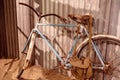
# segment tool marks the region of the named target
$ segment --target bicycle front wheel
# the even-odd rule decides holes
[[[120,80],[120,74],[119,76],[120,72],[120,39],[117,37],[109,35],[96,35],[92,37],[92,40],[95,45],[101,54],[101,55],[104,60],[105,64],[109,64],[109,69],[107,69],[107,71],[102,70],[98,70],[94,69],[93,71],[94,75],[93,73],[93,78],[91,79],[96,80]],[[79,44],[76,51],[77,51],[77,55],[79,59],[82,56],[86,57],[88,52],[87,53],[89,43],[89,39],[85,39],[81,44]],[[93,65],[101,66],[100,62],[96,54],[95,55],[95,51],[92,45],[90,46],[92,47],[89,53],[90,55],[90,59]]]

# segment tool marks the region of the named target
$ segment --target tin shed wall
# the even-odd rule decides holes
[[[0,58],[15,58],[19,56],[18,53],[18,39],[17,35],[18,37],[17,30],[17,19],[16,14],[17,16],[16,11],[16,0],[1,0],[0,3],[1,4],[0,7],[1,7],[0,12],[1,16],[0,14]]]
[[[19,47],[19,51],[21,51],[22,50],[26,40],[31,30],[38,21],[38,17],[28,8],[24,6],[19,5],[18,3],[21,2],[28,4],[33,7],[38,11],[36,12],[42,12],[42,14],[51,13],[55,13],[66,18],[68,18],[67,15],[70,14],[80,14],[78,15],[91,14],[95,19],[95,23],[93,27],[93,32],[96,34],[110,34],[118,36],[120,36],[120,32],[119,34],[120,28],[119,22],[120,20],[120,7],[119,5],[120,1],[118,0],[17,0],[16,5],[17,3],[17,17],[18,29]],[[60,55],[64,56],[69,52],[72,42],[74,34],[71,32],[69,31],[73,31],[75,28],[49,27],[49,26],[47,27],[40,27],[40,29],[47,37],[52,44],[55,49],[60,53]],[[51,68],[55,65],[57,65],[57,61],[55,56],[52,53],[48,47],[41,38],[37,38],[36,40],[36,44],[34,52],[35,52],[35,60],[36,64],[39,64],[47,68]],[[53,17],[48,17],[42,19],[41,23],[61,23],[57,18]]]

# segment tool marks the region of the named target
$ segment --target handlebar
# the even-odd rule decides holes
[[[23,3],[18,3],[21,5],[23,5],[30,8],[34,13],[35,11],[35,14],[39,17],[39,21],[44,17],[50,16],[54,16],[58,18],[64,23],[69,23],[69,19],[68,21],[67,19],[56,14],[50,13],[52,14],[43,14],[43,16],[41,12],[40,15],[34,8],[27,4]]]

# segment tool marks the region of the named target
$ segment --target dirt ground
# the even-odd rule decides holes
[[[62,74],[55,72],[57,71],[52,70],[48,70],[43,68],[39,66],[33,66],[25,70],[21,77],[24,78],[21,80],[73,80],[71,78]],[[16,79],[15,79],[17,68],[19,65],[19,60],[7,59],[0,59],[0,80],[18,80]]]

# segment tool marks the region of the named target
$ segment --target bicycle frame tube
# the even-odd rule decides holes
[[[78,38],[74,38],[76,39],[74,40],[71,48],[69,52],[65,61],[65,65],[67,63],[69,58],[71,57],[74,50],[77,43],[80,38],[80,36],[76,37]]]
[[[55,50],[53,47],[52,49],[52,47],[48,41],[46,41],[45,37],[41,35],[44,35],[42,34],[41,33],[38,29],[38,26],[54,26],[61,27],[75,27],[77,25],[71,24],[45,24],[37,23],[37,26],[38,24],[37,29],[39,33],[42,37],[46,42],[49,47],[49,44],[51,49],[58,58],[61,62],[62,61],[61,58]],[[68,60],[71,56],[75,47],[75,46],[77,42],[80,37],[79,35],[76,39],[75,37],[75,40],[74,40],[71,48],[68,54],[66,59],[65,60],[64,64],[67,66],[71,66],[68,64],[67,65]]]
[[[42,26],[51,26],[64,27],[76,27],[76,25],[72,24],[47,24],[37,23],[37,27]]]
[[[65,63],[58,53],[53,47],[43,34],[42,35],[41,31],[37,28],[35,28],[36,31],[42,38],[48,46],[53,52],[61,62],[62,64],[66,64]],[[38,25],[36,26],[38,27]]]
[[[57,57],[63,64],[66,64],[68,60],[74,49],[75,43],[76,45],[77,40],[74,40],[73,46],[72,46],[71,50],[67,56],[66,61],[65,59],[65,63],[58,53],[52,46],[42,33],[40,31],[38,28],[40,26],[51,26],[64,27],[75,27],[77,25],[71,24],[45,24],[37,23],[36,26],[36,30],[37,32],[43,39],[49,47]]]
[[[101,54],[101,53],[93,41],[92,39],[91,41],[92,45],[94,50],[95,50],[96,54],[98,57],[103,67],[104,66],[105,66],[104,60]],[[89,35],[85,27],[84,30],[88,37],[89,37]]]

